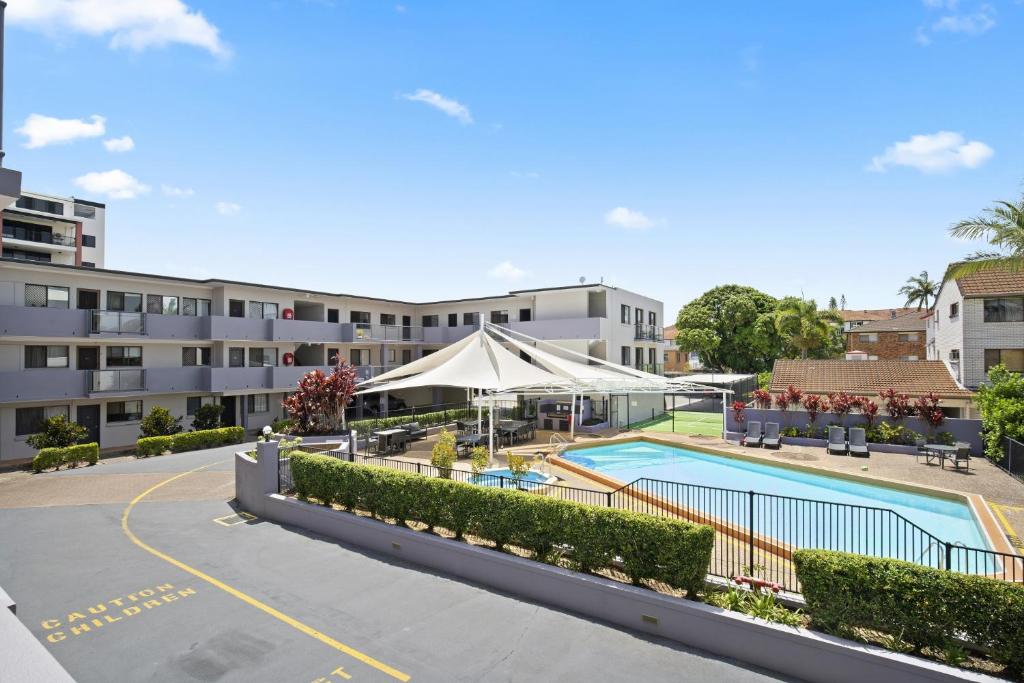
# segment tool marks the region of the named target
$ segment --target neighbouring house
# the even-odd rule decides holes
[[[72,197],[60,197],[26,192],[17,197],[11,206],[0,209],[0,242],[2,257],[26,261],[103,268],[105,264],[105,204]]]
[[[838,311],[843,321],[843,331],[846,333],[853,329],[869,322],[893,319],[912,313],[927,313],[925,311],[914,308],[901,307],[901,308],[867,309],[843,309]]]
[[[869,361],[847,360],[800,360],[780,359],[775,361],[769,392],[779,394],[792,385],[806,393],[824,395],[843,392],[870,398],[878,402],[879,393],[890,388],[914,398],[933,393],[941,399],[944,412],[950,417],[976,418],[976,409],[973,402],[973,392],[958,384],[944,363],[926,360],[912,361],[888,360]]]
[[[702,368],[697,352],[682,351],[675,345],[675,341],[677,333],[676,326],[665,326],[663,331],[664,347],[663,353],[664,375],[669,376],[674,376],[686,374]]]
[[[896,360],[913,361],[925,359],[926,353],[926,314],[915,311],[891,318],[868,321],[845,332],[846,340],[847,358],[853,360]]]
[[[937,294],[933,315],[928,318],[926,355],[928,359],[946,363],[954,377],[966,387],[975,388],[985,382],[990,368],[1001,363],[1014,372],[1024,372],[1024,272],[988,271],[944,283]]]

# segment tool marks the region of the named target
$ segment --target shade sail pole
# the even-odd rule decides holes
[[[726,438],[727,428],[727,407],[726,403],[727,399],[726,395],[726,391],[722,390],[722,405],[723,427],[722,436],[723,442]]]
[[[570,441],[574,441],[574,431],[576,415],[576,394],[574,393],[571,395],[572,399],[570,415]]]
[[[477,421],[477,435],[481,434],[482,424],[482,388],[478,391],[477,404],[478,402]]]
[[[489,457],[493,461],[494,451],[494,399],[492,394],[489,403]]]

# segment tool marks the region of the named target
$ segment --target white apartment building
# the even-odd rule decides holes
[[[1011,273],[1000,271],[978,273],[955,281],[947,281],[941,287],[926,328],[928,360],[944,360],[956,380],[967,388],[974,389],[986,381],[988,369],[1000,363],[1017,372],[1024,372],[1024,272]]]
[[[24,192],[10,205],[0,211],[0,243],[3,258],[64,265],[103,268],[105,264],[105,204],[80,199],[59,197]]]
[[[281,400],[305,373],[317,367],[328,372],[338,354],[351,362],[364,379],[433,352],[479,328],[481,318],[574,351],[658,373],[662,371],[659,346],[664,318],[662,302],[602,283],[515,291],[496,296],[420,303],[214,279],[198,280],[102,269],[102,207],[95,207],[100,230],[95,247],[81,247],[81,258],[98,258],[97,266],[6,257],[0,260],[0,460],[21,460],[34,454],[24,441],[46,417],[61,413],[85,426],[103,450],[131,447],[139,436],[139,419],[157,404],[184,418],[186,430],[197,407],[208,401],[224,405],[223,421],[256,430],[283,416]],[[434,388],[394,394],[410,407],[465,400],[465,391]],[[70,220],[83,223],[76,235],[86,233],[86,219],[65,203]],[[41,215],[47,212],[31,207],[10,216]],[[379,406],[366,406],[385,413],[389,400],[385,396]]]

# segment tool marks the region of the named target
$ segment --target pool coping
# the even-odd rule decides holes
[[[990,550],[1013,556],[1020,556],[1003,533],[994,515],[981,494],[961,492],[922,484],[912,484],[883,477],[828,470],[811,465],[773,460],[761,455],[738,453],[716,449],[700,444],[692,444],[646,435],[631,434],[613,437],[596,442],[579,442],[568,444],[562,451],[587,449],[617,443],[640,442],[653,443],[670,447],[690,449],[712,455],[824,476],[831,476],[856,482],[893,488],[929,496],[960,501],[967,505],[981,529]],[[550,462],[589,479],[613,488],[619,488],[629,484],[556,456],[549,456]],[[786,545],[773,540],[780,548]]]

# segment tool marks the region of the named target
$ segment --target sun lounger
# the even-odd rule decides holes
[[[833,426],[828,427],[828,440],[827,449],[828,453],[833,454],[833,453],[843,455],[847,454],[847,445],[845,439],[843,427]]]
[[[761,425],[760,421],[750,421],[748,424],[746,435],[744,439],[744,445],[751,446],[760,447],[762,438]]]
[[[848,446],[850,455],[855,456],[869,457],[870,455],[866,441],[866,430],[863,428],[849,428],[849,444]]]
[[[766,422],[764,435],[762,439],[762,445],[767,448],[771,447],[777,449],[781,447],[781,439],[779,431],[779,424],[774,422]]]

